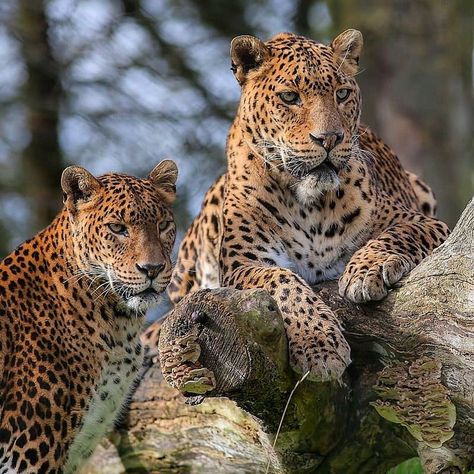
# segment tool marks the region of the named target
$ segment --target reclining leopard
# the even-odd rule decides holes
[[[363,44],[361,32],[347,29],[328,45],[288,33],[280,34],[265,42],[251,36],[238,36],[231,43],[232,70],[241,87],[241,98],[236,117],[229,132],[227,146],[228,170],[207,193],[202,208],[182,242],[169,290],[171,298],[175,303],[188,293],[205,287],[265,288],[275,299],[283,315],[290,346],[290,363],[298,372],[309,371],[313,381],[340,378],[350,361],[350,351],[336,316],[320,299],[310,284],[339,277],[339,293],[355,303],[379,300],[387,294],[388,289],[445,240],[449,232],[447,226],[434,218],[435,201],[430,189],[413,174],[405,172],[395,154],[368,127],[360,125],[361,95],[355,77]]]
[[[22,244],[0,263],[0,473],[73,473],[80,467],[115,419],[142,363],[142,350],[139,337],[146,309],[157,304],[171,277],[170,253],[175,239],[175,225],[170,206],[175,197],[176,165],[168,159],[158,164],[145,180],[115,173],[96,178],[81,167],[69,167],[63,173],[64,208],[49,226],[32,239]]]

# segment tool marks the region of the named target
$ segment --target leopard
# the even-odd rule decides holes
[[[189,293],[193,293],[203,288],[216,288],[220,287],[219,278],[219,259],[221,228],[221,216],[225,185],[225,175],[221,175],[209,188],[204,197],[200,212],[190,225],[183,239],[180,247],[176,270],[173,274],[173,278],[168,290],[171,300],[176,304]],[[405,171],[408,179],[415,193],[419,209],[426,216],[435,217],[437,209],[437,200],[432,190],[418,175],[409,171]],[[147,349],[156,349],[153,353],[158,356],[157,348],[160,324],[150,326],[148,331],[144,332],[142,338]]]
[[[273,297],[283,317],[288,340],[290,364],[294,371],[316,381],[340,381],[351,362],[351,352],[338,317],[322,300],[313,286],[321,282],[338,279],[339,294],[356,305],[383,299],[396,284],[448,237],[449,227],[435,217],[436,200],[432,191],[417,175],[405,170],[395,152],[361,121],[361,91],[356,79],[364,39],[360,30],[348,29],[326,44],[292,33],[280,33],[265,42],[252,35],[242,35],[231,40],[231,68],[241,89],[240,101],[227,138],[227,169],[206,194],[202,208],[181,243],[168,294],[174,303],[200,288],[230,287],[237,289],[263,288]]]
[[[171,278],[172,270],[171,254],[175,239],[176,229],[172,206],[176,193],[177,166],[172,160],[163,160],[143,179],[120,173],[110,173],[96,177],[80,166],[70,166],[63,171],[61,180],[64,202],[62,209],[47,228],[20,245],[0,262],[0,473],[77,473],[120,413],[144,359],[140,336],[147,310],[159,303]]]

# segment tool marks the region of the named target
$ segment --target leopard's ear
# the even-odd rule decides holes
[[[94,198],[100,191],[103,185],[87,170],[79,166],[69,166],[63,171],[61,179],[61,185],[63,192],[63,200],[67,207],[71,210],[75,209],[80,202],[87,202]]]
[[[166,204],[170,205],[174,202],[176,195],[176,183],[178,175],[178,169],[176,163],[171,160],[163,160],[149,173],[148,178],[156,187]]]
[[[231,68],[236,78],[240,85],[244,83],[250,71],[258,69],[270,55],[268,47],[259,39],[250,35],[243,35],[235,37],[232,41],[230,49],[231,61]]]
[[[353,76],[358,72],[359,60],[363,46],[363,37],[360,31],[353,29],[348,29],[337,36],[332,42],[330,46],[333,49],[336,62],[342,72],[349,76]]]

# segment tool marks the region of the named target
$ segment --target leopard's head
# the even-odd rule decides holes
[[[64,170],[61,181],[66,211],[68,215],[74,264],[81,275],[90,278],[95,298],[117,298],[120,303],[131,310],[141,312],[158,303],[171,278],[172,266],[170,258],[176,231],[173,215],[170,207],[175,198],[177,173],[177,167],[173,161],[165,160],[156,166],[145,180],[126,175],[112,173],[96,178],[85,169],[77,166],[71,166]]]
[[[301,201],[309,203],[326,191],[337,189],[341,172],[346,168],[358,144],[357,135],[361,110],[361,100],[360,91],[354,77],[357,72],[363,41],[361,33],[356,30],[347,30],[335,38],[329,46],[304,37],[286,33],[279,34],[266,43],[252,36],[239,36],[232,41],[231,48],[232,68],[242,90],[237,120],[247,143],[265,162],[268,169],[292,186]]]

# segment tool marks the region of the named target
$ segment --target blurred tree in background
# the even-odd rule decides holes
[[[253,0],[1,0],[0,11],[0,256],[49,222],[60,205],[59,177],[63,166],[76,162],[99,174],[112,170],[144,175],[165,156],[175,159],[180,166],[179,198],[176,210],[181,230],[185,229],[200,205],[203,193],[225,166],[224,145],[240,92],[229,68],[228,48],[231,37],[249,32],[265,39],[280,31],[293,31],[327,42],[346,27],[361,29],[366,43],[359,80],[364,98],[363,121],[373,127],[396,151],[407,168],[419,173],[436,189],[441,217],[452,225],[474,190],[473,127],[473,43],[474,1],[435,2],[430,0]]]

